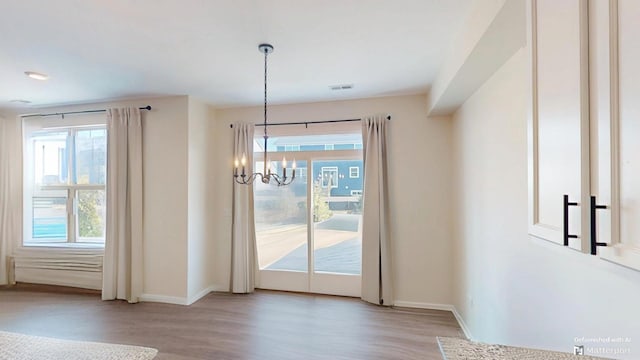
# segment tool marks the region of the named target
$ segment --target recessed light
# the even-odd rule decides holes
[[[42,80],[43,81],[48,79],[49,77],[48,75],[36,72],[30,71],[25,71],[24,74],[33,79],[40,80]]]
[[[28,104],[32,102],[27,100],[21,99],[14,99],[9,101],[12,103],[15,103]]]

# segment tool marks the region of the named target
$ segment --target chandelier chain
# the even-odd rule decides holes
[[[267,128],[267,60],[268,52],[269,51],[265,50],[264,55],[264,128],[265,146],[265,150],[266,150]]]

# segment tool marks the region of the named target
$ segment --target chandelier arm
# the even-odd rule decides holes
[[[235,181],[239,184],[245,185],[249,185],[253,183],[257,178],[259,175],[261,179],[262,179],[266,178],[260,173],[254,173],[250,175],[234,175]]]
[[[291,184],[292,182],[295,178],[295,176],[291,177],[282,177],[277,174],[273,173],[269,175],[276,183],[279,186],[283,186]]]

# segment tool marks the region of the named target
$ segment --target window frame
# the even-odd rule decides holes
[[[108,175],[106,174],[107,156],[106,144],[108,140],[108,131],[104,117],[98,117],[81,116],[67,119],[23,119],[23,192],[23,237],[19,247],[26,248],[57,247],[66,248],[71,247],[104,249],[106,229],[103,229],[103,237],[80,237],[78,202],[81,191],[100,190],[104,191],[105,209],[106,216],[106,183]],[[35,158],[36,154],[34,139],[39,135],[56,132],[66,133],[67,144],[66,159],[67,164],[66,173],[66,183],[45,185],[36,185],[35,172]],[[73,159],[76,155],[77,133],[84,130],[105,130],[105,178],[104,184],[78,184],[74,176],[76,169],[71,165],[76,163]],[[34,198],[66,198],[66,235],[64,239],[58,238],[34,238]],[[65,197],[60,194],[66,192]]]

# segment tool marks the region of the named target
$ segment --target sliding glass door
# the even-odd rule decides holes
[[[255,210],[258,256],[260,269],[259,288],[353,296],[360,296],[362,200],[362,157],[361,150],[349,150],[274,152],[270,154],[272,159],[279,159],[284,156],[297,162],[296,179],[292,185],[280,187],[255,183]],[[278,163],[272,162],[272,169],[278,171]],[[263,164],[257,161],[256,168],[262,168]]]

